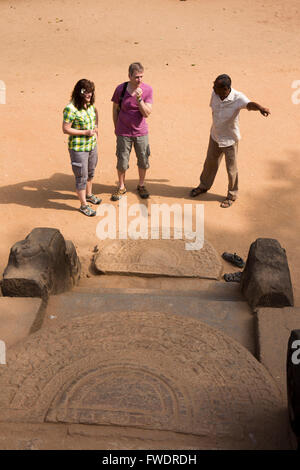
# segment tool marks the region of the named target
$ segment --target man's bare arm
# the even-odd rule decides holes
[[[143,117],[147,118],[151,113],[152,109],[152,104],[148,103],[146,103],[142,100],[138,102],[139,108],[139,110],[143,116]]]
[[[118,104],[113,102],[113,117],[114,127],[116,130],[116,126],[119,112],[119,106]]]
[[[143,100],[142,93],[143,95],[143,91],[139,86],[136,90],[136,97],[137,103],[139,107],[139,110],[143,116],[143,117],[147,118],[151,113],[152,109],[152,104],[150,103],[145,103]]]
[[[262,115],[266,117],[270,114],[270,110],[267,108],[262,107],[262,106],[257,103],[253,102],[249,102],[247,105],[247,108],[250,112],[251,110],[255,111],[259,111]]]

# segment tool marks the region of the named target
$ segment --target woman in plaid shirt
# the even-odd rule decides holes
[[[94,105],[95,97],[95,88],[94,83],[86,79],[82,79],[77,82],[72,93],[71,102],[64,108],[63,115],[63,123],[62,127],[65,134],[69,135],[68,144],[72,167],[76,182],[76,191],[81,204],[79,211],[88,216],[95,216],[96,212],[86,203],[100,204],[101,200],[100,198],[92,194],[92,181],[97,163],[98,159],[97,150],[98,122],[98,112]]]

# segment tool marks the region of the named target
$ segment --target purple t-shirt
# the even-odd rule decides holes
[[[148,134],[148,126],[145,118],[144,118],[139,110],[138,104],[135,96],[131,96],[126,89],[122,102],[121,109],[119,113],[115,131],[116,135],[134,137],[146,135]],[[143,92],[142,96],[144,103],[152,103],[153,92],[152,87],[142,82],[140,86]],[[122,93],[124,83],[121,83],[116,89],[111,100],[115,103],[119,104],[120,97]]]

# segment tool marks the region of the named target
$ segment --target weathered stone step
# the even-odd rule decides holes
[[[37,425],[64,426],[59,428],[61,441],[65,441],[63,435],[93,433],[91,426],[98,426],[96,436],[101,439],[101,426],[130,428],[127,436],[132,438],[132,447],[136,442],[136,432],[146,443],[150,432],[154,432],[153,445],[158,445],[155,439],[156,433],[181,434],[183,446],[210,449],[288,449],[286,417],[282,410],[282,400],[275,382],[263,366],[242,346],[221,331],[193,318],[156,311],[135,312],[131,311],[99,313],[95,304],[96,313],[85,315],[86,307],[83,301],[94,296],[76,293],[77,303],[65,303],[66,310],[60,321],[55,319],[22,342],[7,350],[7,363],[0,372],[0,423],[25,423]],[[119,432],[114,438],[117,448],[128,448]],[[72,297],[62,294],[49,299],[58,303]],[[35,446],[29,437],[25,448],[38,448],[43,445]],[[73,315],[81,302],[81,316]],[[197,308],[203,311],[204,303]],[[188,306],[189,296],[184,298]],[[235,302],[230,304],[236,307],[239,303]],[[223,302],[215,302],[221,307]]]
[[[108,294],[114,295],[119,294],[129,295],[136,294],[154,296],[162,296],[183,297],[195,297],[201,300],[240,302],[246,302],[242,295],[234,289],[223,289],[223,286],[219,286],[215,289],[182,291],[180,290],[175,291],[169,290],[148,289],[142,288],[100,288],[92,289],[91,287],[85,286],[73,288],[72,293],[84,293],[102,296]]]
[[[177,292],[174,296],[174,292],[148,290],[120,289],[99,289],[94,293],[83,287],[70,292],[51,297],[48,304],[47,313],[47,321],[64,321],[78,317],[109,313],[113,316],[116,312],[138,312],[143,313],[160,312],[164,314],[171,314],[194,318],[201,321],[222,331],[239,342],[253,354],[255,353],[254,317],[246,301],[240,301],[224,299],[220,296],[218,300],[205,297],[202,292]]]
[[[241,292],[239,283],[227,283],[223,281],[184,279],[177,279],[159,278],[147,279],[139,277],[127,276],[107,276],[93,276],[90,278],[80,280],[80,284],[71,291],[74,292],[86,292],[99,293],[111,291],[129,293],[146,293],[158,295],[162,294],[182,295],[200,296],[205,299],[217,300],[246,301]]]

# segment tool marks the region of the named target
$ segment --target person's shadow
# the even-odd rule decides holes
[[[36,208],[54,209],[59,210],[77,211],[78,209],[67,204],[68,200],[79,201],[75,191],[74,176],[60,173],[56,173],[49,178],[38,180],[32,180],[19,183],[0,187],[0,204],[16,204]],[[151,195],[171,198],[186,199],[197,201],[222,201],[224,197],[219,195],[207,193],[195,198],[190,197],[189,194],[192,188],[171,186],[167,184],[169,180],[163,179],[147,179],[147,187]],[[93,182],[93,193],[98,194],[111,194],[116,188],[116,183],[111,185],[105,185]],[[137,180],[132,179],[125,182],[128,191],[136,192]],[[150,201],[151,199],[142,202]]]

